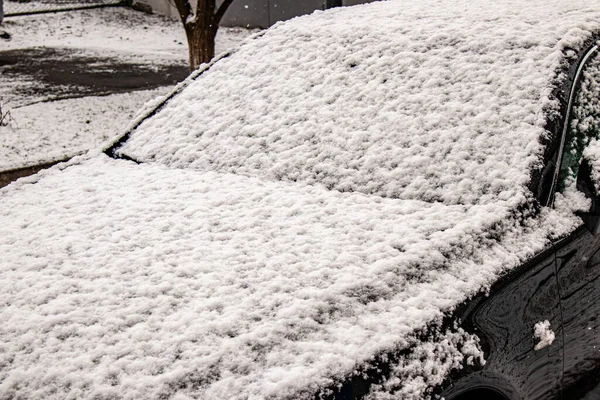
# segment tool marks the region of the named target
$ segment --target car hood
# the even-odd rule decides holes
[[[383,198],[355,193],[342,193],[315,186],[268,181],[225,173],[189,171],[112,159],[101,155],[59,166],[28,180],[23,180],[0,191],[0,283],[0,320],[0,392],[46,399],[59,392],[59,397],[90,398],[99,393],[111,393],[128,398],[162,398],[178,394],[198,398],[298,397],[339,381],[381,353],[405,347],[410,336],[495,279],[500,270],[519,259],[495,248],[504,225],[509,225],[519,200],[467,206]],[[542,236],[518,247],[534,251],[546,243]]]

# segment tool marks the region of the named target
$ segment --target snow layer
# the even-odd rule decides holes
[[[227,174],[188,172],[98,158],[60,173],[55,171],[34,185],[23,185],[3,195],[0,228],[2,263],[0,285],[2,305],[0,335],[3,339],[0,394],[47,398],[54,392],[79,398],[103,391],[126,393],[128,398],[151,398],[180,389],[191,396],[205,392],[208,398],[243,398],[247,395],[289,394],[327,383],[330,376],[352,371],[357,361],[367,360],[378,351],[396,346],[398,339],[439,314],[438,307],[452,305],[462,294],[461,285],[443,291],[439,281],[427,290],[419,281],[430,282],[435,269],[471,246],[473,238],[485,236],[487,226],[506,213],[504,205],[466,207],[384,199],[357,194],[342,194],[315,187],[269,182]],[[410,294],[402,290],[412,281],[418,284]],[[390,320],[400,306],[405,312]]]
[[[600,27],[600,12],[595,1],[459,1],[445,4],[434,0],[414,2],[398,0],[326,11],[277,25],[258,38],[245,44],[235,54],[213,66],[153,118],[144,122],[121,152],[140,161],[156,161],[170,166],[230,172],[272,179],[320,184],[341,191],[353,191],[395,198],[445,202],[449,204],[486,203],[516,195],[530,179],[531,168],[537,166],[542,149],[540,143],[548,113],[557,107],[549,96],[566,48],[576,49]]]
[[[350,9],[334,10],[282,24],[214,65],[136,132],[124,152],[142,160],[159,160],[142,165],[91,154],[0,190],[0,398],[56,399],[69,398],[186,399],[313,398],[313,392],[351,376],[380,354],[414,346],[415,357],[400,361],[388,382],[372,390],[375,399],[388,390],[414,398],[425,397],[427,386],[441,381],[447,372],[481,355],[474,337],[459,330],[442,333],[430,343],[415,343],[415,333],[440,319],[460,302],[492,284],[499,275],[549,246],[551,238],[563,237],[582,223],[574,214],[568,191],[558,197],[554,208],[531,212],[531,196],[526,190],[530,169],[539,163],[544,120],[557,106],[548,98],[564,46],[579,47],[600,22],[589,22],[600,14],[584,2],[577,8],[557,2],[491,4],[389,1]]]
[[[256,398],[312,398],[310,392],[343,378],[381,352],[408,346],[410,335],[492,281],[502,271],[547,246],[549,233],[565,234],[580,222],[571,215],[547,211],[542,231],[535,221],[523,224],[512,223],[507,203],[469,206],[390,199],[356,193],[341,193],[316,186],[266,181],[223,173],[187,171],[113,160],[100,156],[86,161],[76,160],[68,169],[55,168],[0,190],[0,252],[3,256],[0,265],[0,397],[37,399],[114,397],[158,399],[180,394],[180,398],[231,399]],[[508,233],[500,244],[493,237],[504,224]],[[441,380],[448,368],[439,368],[428,380]]]

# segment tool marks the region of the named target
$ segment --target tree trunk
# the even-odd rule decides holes
[[[195,0],[174,0],[186,33],[188,44],[190,67],[190,71],[196,70],[201,64],[210,62],[215,53],[215,38],[218,28],[219,23],[229,6],[234,0],[224,0],[218,8],[216,6],[216,0],[196,0],[195,12],[190,2]]]
[[[215,54],[215,39],[216,31],[211,27],[205,28],[201,26],[203,24],[196,24],[187,35],[189,55],[190,71],[194,71],[203,63],[207,63],[211,61]]]

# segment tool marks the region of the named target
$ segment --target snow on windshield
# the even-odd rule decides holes
[[[354,191],[386,197],[444,202],[450,204],[485,203],[514,196],[529,182],[531,168],[538,166],[546,115],[557,106],[549,98],[564,46],[578,47],[591,29],[599,28],[598,13],[579,4],[575,7],[561,1],[541,2],[458,2],[441,11],[439,3],[426,7],[420,2],[391,1],[357,7],[336,9],[275,26],[262,37],[249,41],[231,56],[216,63],[157,114],[140,125],[121,152],[140,161],[154,161],[174,167],[229,172],[272,179],[318,184],[340,191]]]

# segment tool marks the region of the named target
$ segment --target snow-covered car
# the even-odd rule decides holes
[[[600,3],[593,1],[394,0],[321,12],[280,23],[194,73],[169,96],[147,107],[115,143],[0,189],[0,399],[417,399],[440,396],[450,400],[484,399],[600,399],[600,280],[599,191],[600,185]]]

